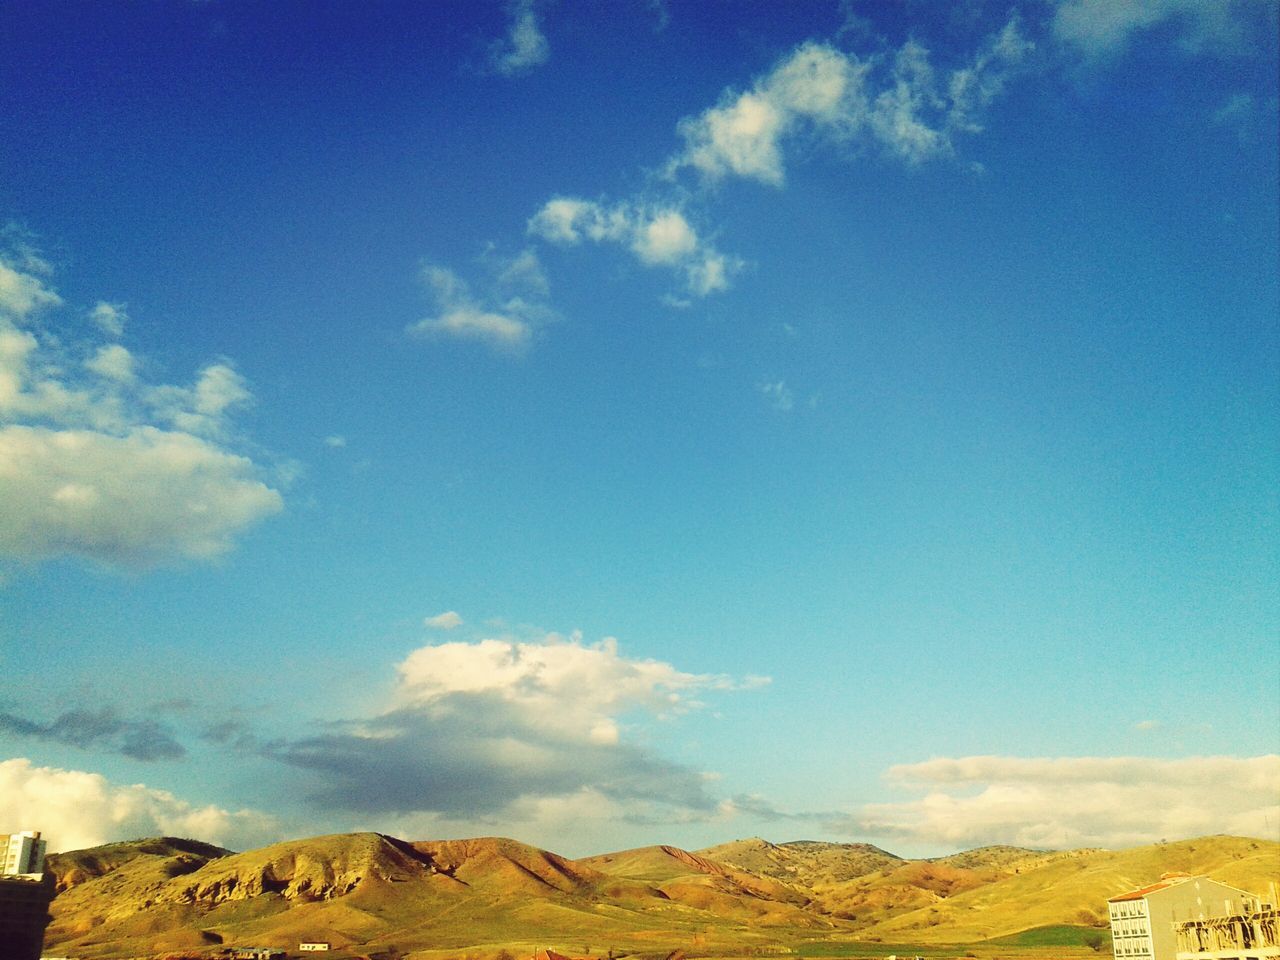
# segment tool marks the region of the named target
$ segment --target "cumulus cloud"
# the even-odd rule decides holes
[[[1174,23],[1182,46],[1192,52],[1238,52],[1247,48],[1253,15],[1261,12],[1267,4],[1245,0],[1100,0],[1059,0],[1053,19],[1053,30],[1057,38],[1072,45],[1087,56],[1107,56],[1123,51],[1136,35],[1166,23]]]
[[[463,624],[463,618],[455,611],[449,610],[436,615],[424,618],[424,625],[430,628],[444,630],[451,630]]]
[[[924,797],[903,802],[873,804],[831,826],[849,833],[959,847],[1001,843],[1050,848],[1085,846],[1121,847],[1153,842],[1165,837],[1186,837],[1217,833],[1274,837],[1280,816],[1280,755],[1251,757],[1196,757],[1174,760],[1127,757],[1038,758],[983,756],[938,759],[890,768],[888,779],[897,786],[924,792]]]
[[[6,712],[0,712],[0,732],[37,739],[57,742],[81,748],[105,749],[136,760],[149,761],[180,759],[187,752],[162,725],[152,719],[130,720],[122,718],[110,707],[97,710],[74,710],[65,712],[48,723],[42,723]]]
[[[146,566],[174,559],[207,559],[228,551],[239,533],[282,508],[281,495],[259,479],[256,464],[229,448],[232,412],[251,401],[247,384],[228,362],[208,364],[190,386],[146,383],[139,375],[137,358],[121,343],[95,343],[88,335],[123,332],[122,309],[100,302],[89,314],[92,326],[79,341],[47,334],[38,314],[62,303],[39,275],[22,268],[32,257],[0,257],[0,555],[30,561],[71,554],[110,564]]]
[[[558,196],[548,201],[528,222],[528,232],[554,244],[571,247],[585,241],[616,244],[625,247],[644,265],[670,268],[684,274],[687,291],[700,296],[727,289],[733,276],[743,268],[741,259],[720,253],[711,243],[700,236],[679,206],[672,203],[621,202],[609,205],[576,197]]]
[[[137,426],[120,436],[87,430],[56,430],[40,427],[10,426],[0,428],[0,553],[32,561],[70,553],[110,564],[149,566],[172,558],[211,559],[230,550],[238,533],[281,508],[281,495],[256,478],[253,463],[190,434]]]
[[[495,275],[486,296],[475,296],[469,284],[450,269],[432,263],[423,266],[422,277],[436,301],[437,314],[410,325],[407,330],[412,336],[423,338],[442,337],[477,341],[501,352],[518,353],[527,349],[538,326],[551,320],[554,314],[546,302],[549,287],[535,252],[527,250],[511,260],[489,258],[488,263]]]
[[[455,642],[418,648],[400,664],[392,709],[372,718],[335,724],[319,735],[267,746],[266,752],[283,763],[319,774],[312,784],[313,797],[329,807],[371,813],[433,813],[458,819],[495,815],[531,803],[595,792],[621,804],[641,803],[712,813],[717,805],[706,791],[704,775],[667,760],[626,739],[627,720],[672,715],[700,707],[699,694],[760,685],[762,677],[741,682],[727,676],[688,674],[662,661],[625,658],[612,638],[585,645],[580,636],[563,637],[552,634],[538,640],[486,639],[475,643]]]
[[[116,785],[97,773],[35,766],[26,757],[0,761],[0,822],[41,829],[53,852],[78,849],[113,841],[160,835],[187,836],[238,849],[251,848],[276,837],[272,818],[252,810],[230,811],[213,805],[197,806],[168,792],[141,785]]]
[[[981,130],[980,113],[1002,91],[1010,69],[1023,60],[1033,45],[1023,36],[1017,19],[1012,19],[964,66],[941,74],[933,67],[927,50],[916,41],[908,41],[891,56],[863,60],[825,43],[811,42],[800,45],[746,91],[726,91],[719,104],[680,122],[678,128],[686,146],[667,163],[670,176],[687,167],[714,181],[732,175],[780,187],[785,178],[784,147],[788,140],[806,135],[840,143],[869,142],[911,164],[952,154],[954,134]]]
[[[549,55],[549,45],[541,30],[533,0],[513,0],[508,5],[509,24],[506,36],[495,43],[491,51],[491,64],[496,71],[505,76],[512,76],[522,74],[545,62]]]

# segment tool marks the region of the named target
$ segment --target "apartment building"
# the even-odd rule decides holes
[[[25,831],[12,834],[0,834],[0,875],[39,875],[43,873],[47,842],[41,838],[40,831]]]
[[[1108,902],[1114,957],[1118,960],[1177,960],[1178,943],[1174,923],[1233,914],[1245,910],[1247,903],[1256,903],[1256,898],[1247,892],[1205,877],[1182,874],[1165,874],[1157,883],[1111,898]]]

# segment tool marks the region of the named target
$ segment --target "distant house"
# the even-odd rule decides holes
[[[235,947],[231,948],[224,948],[221,955],[229,960],[285,960],[287,954],[283,949],[268,947]]]
[[[330,944],[327,942],[301,942],[299,945],[299,952],[328,952],[330,949]]]
[[[1174,923],[1235,914],[1244,910],[1246,903],[1256,903],[1256,898],[1247,892],[1205,877],[1196,877],[1185,874],[1165,874],[1157,883],[1111,898],[1108,903],[1114,957],[1118,960],[1178,960],[1178,943],[1174,928]]]

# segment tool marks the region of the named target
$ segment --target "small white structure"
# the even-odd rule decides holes
[[[1114,957],[1118,960],[1177,960],[1178,944],[1174,929],[1175,922],[1204,919],[1242,912],[1257,899],[1247,892],[1203,876],[1195,877],[1185,874],[1164,874],[1159,882],[1110,899],[1108,903]]]
[[[327,942],[303,942],[299,944],[299,952],[328,952],[330,949],[330,944]]]
[[[11,876],[33,875],[38,876],[43,873],[47,842],[42,839],[39,831],[26,831],[13,834],[0,834],[0,875]]]

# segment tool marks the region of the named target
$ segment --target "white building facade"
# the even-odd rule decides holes
[[[25,831],[20,833],[10,834],[0,834],[0,875],[39,875],[43,873],[46,848],[46,841],[42,839],[39,831]]]

